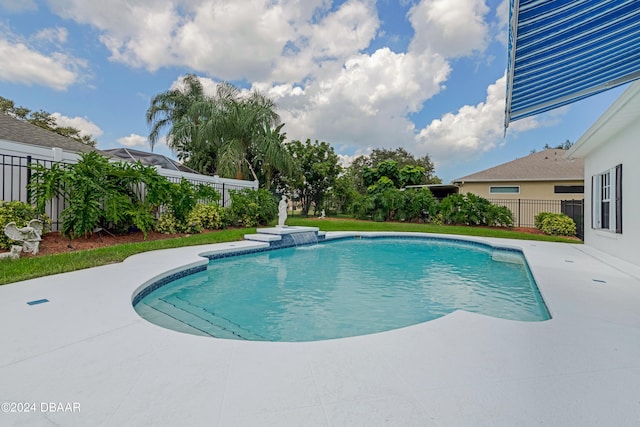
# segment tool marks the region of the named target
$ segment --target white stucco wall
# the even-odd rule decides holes
[[[625,127],[587,155],[585,161],[585,244],[629,262],[640,267],[640,191],[638,190],[640,182],[640,120],[635,120]],[[622,234],[599,230],[591,229],[592,203],[591,191],[592,182],[591,177],[614,167],[622,163]]]

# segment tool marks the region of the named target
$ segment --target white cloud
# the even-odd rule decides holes
[[[214,80],[210,78],[201,76],[197,76],[203,88],[204,93],[210,96],[215,95],[218,83]],[[173,81],[170,87],[171,90],[177,90],[184,91],[186,88],[184,81],[185,75],[183,75],[178,77],[175,81]]]
[[[64,90],[78,81],[81,77],[79,70],[86,66],[86,62],[60,52],[44,53],[33,49],[24,42],[13,40],[0,33],[0,76],[0,81],[30,85],[38,85],[47,86],[57,90]]]
[[[100,137],[103,133],[101,128],[86,118],[80,117],[69,117],[65,116],[58,112],[56,112],[51,114],[56,120],[57,125],[61,127],[72,127],[80,130],[80,136],[90,136],[94,138]]]
[[[489,41],[489,28],[484,18],[490,10],[483,0],[423,0],[410,9],[408,16],[415,30],[415,36],[411,43],[410,49],[415,51],[432,50],[448,58],[464,56],[477,52],[483,52]]]
[[[510,4],[509,0],[503,0],[498,6],[496,10],[496,14],[498,18],[498,25],[501,27],[507,27],[509,22]]]
[[[334,10],[330,10],[330,2],[323,0],[304,1],[300,0],[246,0],[242,2],[223,0],[213,2],[206,0],[174,1],[118,0],[99,3],[80,0],[50,0],[51,8],[62,17],[93,26],[101,32],[100,39],[111,53],[111,60],[154,71],[162,67],[175,66],[186,66],[196,71],[227,80],[247,79],[251,81],[272,80],[282,82],[303,79],[322,64],[334,61],[340,67],[344,58],[367,47],[375,35],[379,24],[374,0],[349,0]]]
[[[449,113],[433,121],[418,133],[415,139],[414,151],[418,153],[428,152],[438,167],[447,164],[461,163],[477,157],[504,143],[504,120],[506,76],[502,77],[488,87],[486,99],[476,105],[466,105],[462,107],[455,113]],[[556,125],[560,117],[566,113],[567,109],[563,108],[547,114],[523,119],[511,124],[508,130],[509,134],[516,137],[519,133],[538,128]]]
[[[35,0],[0,0],[0,8],[6,11],[15,13],[29,11],[33,11],[37,10],[37,5]]]
[[[506,0],[497,8],[492,28],[487,22],[489,10],[484,0],[421,0],[412,7],[406,16],[416,33],[406,52],[395,52],[388,48],[367,51],[381,30],[375,0],[348,0],[338,6],[327,0],[247,0],[243,2],[196,0],[115,0],[99,3],[80,0],[49,0],[52,9],[62,16],[98,28],[100,39],[111,53],[111,60],[153,71],[163,67],[186,67],[208,77],[199,77],[207,93],[213,93],[220,79],[237,81],[244,79],[276,101],[289,139],[316,139],[331,142],[339,153],[364,153],[375,147],[403,146],[417,155],[428,153],[438,162],[444,163],[490,150],[502,141],[504,105],[504,77],[489,86],[486,99],[475,105],[467,105],[432,122],[417,134],[410,115],[421,111],[425,102],[442,90],[451,72],[448,59],[483,53],[497,27],[504,25]],[[133,134],[118,140],[122,145],[147,145],[146,138]],[[533,119],[513,126],[512,133],[543,125]],[[173,82],[172,88],[180,87],[180,78]]]
[[[356,158],[361,156],[359,154],[355,155],[352,155],[338,154],[338,163],[344,168],[346,168],[350,166]]]
[[[360,149],[392,145],[399,146],[413,141],[413,125],[406,115],[420,110],[425,101],[439,91],[451,68],[440,55],[430,54],[416,55],[408,53],[395,53],[384,47],[371,55],[363,54],[351,56],[338,74],[310,82],[304,89],[289,85],[277,85],[267,92],[281,107],[281,113],[289,138],[302,140],[311,137],[327,141],[337,145],[344,144]]]
[[[145,146],[149,145],[147,137],[131,133],[130,135],[116,139],[118,143],[124,146],[131,147],[141,146]]]
[[[498,6],[496,10],[497,22],[497,30],[496,39],[500,42],[506,47],[508,44],[508,37],[509,11],[510,4],[509,0],[503,0]]]
[[[487,88],[487,96],[485,100],[474,106],[466,105],[460,108],[455,114],[451,113],[446,114],[439,119],[433,120],[430,124],[420,131],[416,138],[420,152],[429,152],[432,159],[439,165],[466,161],[492,149],[502,142],[505,101],[504,96],[507,77],[503,76]]]
[[[66,43],[68,36],[68,32],[66,28],[60,27],[54,28],[46,28],[41,30],[35,34],[34,39],[51,43],[55,43],[62,44]]]

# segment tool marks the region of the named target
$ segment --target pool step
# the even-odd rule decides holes
[[[181,313],[175,312],[175,307],[163,302],[164,301],[157,300],[152,306],[143,302],[137,304],[135,308],[139,315],[152,323],[180,332],[204,336],[213,336],[206,332],[190,326],[177,318]]]
[[[521,253],[511,251],[497,250],[492,251],[492,260],[498,262],[518,264],[523,265],[525,264],[524,259]]]
[[[203,308],[173,296],[162,299],[156,308],[177,319],[211,336],[219,338],[260,340],[263,338],[251,332]]]

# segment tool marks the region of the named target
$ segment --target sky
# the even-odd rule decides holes
[[[444,183],[529,154],[535,150],[577,140],[624,90],[623,86],[556,110],[511,123],[505,137],[504,120],[508,1],[496,0],[130,0],[0,0],[0,95],[34,111],[43,110],[53,114],[60,126],[74,126],[98,141],[98,149],[129,147],[150,152],[145,114],[154,95],[179,86],[182,77],[189,73],[198,75],[208,91],[224,80],[244,90],[258,89],[276,102],[288,140],[316,140],[330,142],[344,163],[375,148],[404,148],[418,157],[428,154],[435,163],[436,173]],[[175,158],[163,139],[153,151]]]

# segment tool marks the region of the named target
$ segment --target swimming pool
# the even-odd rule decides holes
[[[139,315],[151,322],[178,331],[221,338],[266,341],[311,341],[362,335],[391,330],[432,320],[460,309],[510,320],[541,321],[551,318],[522,253],[516,250],[496,248],[486,244],[453,239],[417,238],[399,237],[395,238],[354,238],[210,260],[206,270],[187,275],[134,299],[134,306]]]

